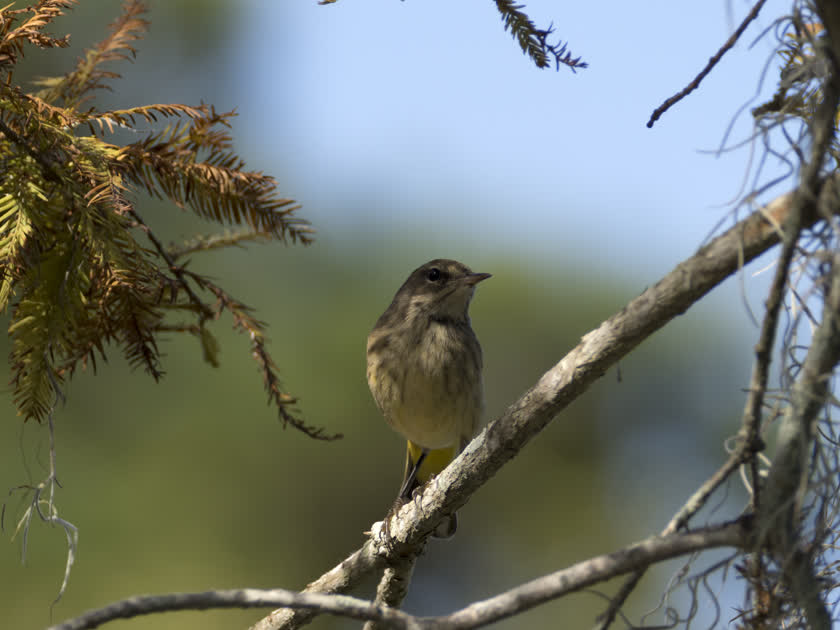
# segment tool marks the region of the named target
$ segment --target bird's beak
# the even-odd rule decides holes
[[[491,277],[491,274],[485,273],[473,273],[468,275],[463,278],[463,282],[469,285],[473,286],[482,281],[486,279]]]

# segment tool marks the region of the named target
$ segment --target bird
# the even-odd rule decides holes
[[[377,406],[388,424],[406,439],[407,445],[403,482],[391,513],[413,497],[416,490],[442,471],[463,449],[478,430],[484,410],[484,395],[481,346],[471,326],[468,310],[477,284],[490,277],[489,273],[476,273],[463,263],[448,259],[434,259],[415,269],[397,291],[391,303],[377,321],[367,340],[367,382]],[[453,513],[437,527],[434,533],[437,537],[447,538],[453,535],[457,527],[457,517]]]

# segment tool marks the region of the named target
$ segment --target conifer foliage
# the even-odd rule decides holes
[[[157,380],[163,374],[158,339],[161,333],[174,331],[195,334],[209,363],[217,364],[217,344],[207,325],[227,311],[237,329],[246,334],[270,399],[283,421],[314,437],[328,438],[321,430],[304,424],[293,412],[294,398],[283,391],[265,341],[264,326],[247,306],[209,279],[188,268],[183,257],[196,252],[258,239],[307,244],[312,236],[306,222],[296,216],[297,203],[278,195],[273,177],[246,169],[243,161],[233,152],[230,125],[233,113],[219,113],[209,105],[154,104],[103,112],[91,105],[93,95],[120,76],[102,65],[134,58],[135,44],[147,28],[142,1],[128,0],[106,39],[84,53],[73,70],[64,76],[40,80],[37,92],[28,92],[15,83],[15,67],[28,48],[54,49],[68,46],[68,37],[55,37],[46,31],[76,0],[41,0],[26,8],[0,8],[0,309],[10,314],[12,385],[16,407],[24,419],[43,420],[63,393],[67,378],[81,365],[95,366],[108,346],[119,348],[134,367],[141,367]],[[197,240],[177,249],[166,249],[151,225],[144,222],[134,200],[141,190],[213,222],[240,230]],[[166,123],[164,130],[137,135],[142,139],[129,144],[112,144],[114,132],[121,128],[136,129],[137,124]]]
[[[516,3],[512,0],[495,0],[498,9],[504,22],[504,30],[509,30],[514,38],[519,44],[524,54],[528,56],[538,68],[546,68],[551,66],[549,55],[558,71],[562,64],[573,70],[588,67],[588,62],[581,61],[581,57],[573,57],[571,52],[567,50],[567,45],[560,41],[555,44],[550,44],[548,38],[556,32],[552,24],[547,29],[539,29],[523,10],[526,5]]]

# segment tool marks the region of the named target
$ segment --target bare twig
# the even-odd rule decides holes
[[[201,314],[202,321],[214,317],[213,310],[202,300],[198,296],[193,290],[186,277],[185,269],[180,265],[179,266],[151,229],[143,220],[137,212],[135,208],[131,206],[129,213],[152,243],[158,253],[166,263],[170,271],[174,274],[178,281],[178,283],[185,292],[194,306]]]
[[[249,230],[237,232],[227,232],[223,234],[205,235],[192,238],[190,241],[177,246],[172,244],[166,252],[175,260],[194,253],[211,251],[217,249],[232,247],[242,247],[244,243],[253,242],[268,242],[273,237],[269,231]]]
[[[695,78],[684,88],[679,92],[665,100],[660,106],[655,109],[646,125],[649,128],[671,107],[693,91],[698,88],[701,82],[711,71],[728,51],[732,48],[748,26],[757,16],[766,0],[758,0],[746,17],[735,31],[717,52],[714,56],[710,58],[707,64]]]
[[[218,300],[214,317],[218,317],[224,311],[229,312],[234,319],[234,328],[247,334],[251,343],[251,357],[256,361],[263,376],[263,383],[268,396],[269,403],[274,405],[284,426],[290,424],[310,437],[321,440],[330,441],[343,438],[342,433],[327,434],[323,428],[309,425],[288,410],[297,401],[283,390],[277,372],[277,367],[267,348],[267,342],[264,332],[264,324],[254,317],[249,307],[235,299],[221,287],[208,278],[181,268],[182,276],[188,277],[201,289],[211,292]]]
[[[741,465],[751,452],[746,441],[740,443],[736,451],[732,453],[727,461],[705,482],[698,488],[668,523],[661,535],[666,536],[677,532],[687,524],[689,519],[703,507],[713,492]],[[648,567],[642,567],[633,572],[625,581],[611,600],[607,610],[600,614],[596,620],[596,629],[605,630],[611,625],[619,611],[645,574]]]
[[[665,537],[656,536],[616,552],[591,559],[531,581],[492,598],[472,604],[462,610],[447,616],[434,619],[437,623],[433,628],[474,628],[495,622],[559,597],[631,571],[638,567],[706,549],[722,547],[744,548],[750,544],[749,523],[749,519]]]
[[[411,628],[410,616],[398,610],[376,605],[366,601],[346,596],[315,593],[299,593],[282,589],[263,590],[257,589],[237,589],[204,592],[138,596],[119,601],[103,608],[90,611],[78,617],[52,627],[47,630],[87,630],[117,619],[126,619],[138,616],[166,612],[189,610],[205,610],[215,608],[252,608],[280,606],[292,606],[303,609],[314,609],[322,613],[330,613],[357,619],[377,619],[391,621],[391,627]]]
[[[375,601],[376,604],[393,608],[399,607],[407,594],[417,557],[416,555],[407,555],[397,559],[396,563],[386,567],[378,585]],[[382,630],[383,626],[375,621],[369,621],[364,625],[364,630]]]
[[[766,312],[763,320],[758,342],[755,347],[755,358],[748,395],[743,415],[742,427],[739,434],[740,443],[734,455],[748,456],[757,452],[763,448],[760,437],[762,411],[769,375],[769,369],[778,323],[779,314],[784,300],[784,292],[789,280],[790,267],[802,228],[803,205],[792,199],[792,208],[781,229],[783,236],[783,248],[776,265],[776,270],[766,303]],[[752,498],[753,510],[758,509],[760,488],[755,475],[752,476],[753,491]]]
[[[298,593],[282,589],[266,590],[250,589],[139,596],[120,601],[55,626],[48,630],[85,630],[96,627],[113,620],[164,612],[218,608],[248,608],[280,605],[348,617],[375,621],[383,628],[452,630],[474,628],[490,624],[551,600],[627,572],[640,565],[647,565],[701,550],[723,547],[747,548],[751,543],[749,518],[738,521],[664,537],[653,537],[615,552],[597,557],[536,579],[486,600],[474,603],[449,615],[437,617],[415,617],[393,608],[346,596],[315,593]]]

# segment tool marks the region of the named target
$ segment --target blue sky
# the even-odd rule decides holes
[[[237,136],[250,146],[258,146],[256,163],[280,176],[328,241],[364,230],[383,237],[417,235],[444,248],[473,243],[542,265],[559,263],[614,270],[648,282],[694,251],[740,195],[750,153],[747,148],[717,157],[703,152],[717,149],[737,111],[760,91],[765,96],[773,91],[775,76],[771,69],[761,91],[758,78],[772,56],[772,37],[748,46],[787,5],[771,0],[740,42],[693,94],[664,115],[652,130],[644,126],[652,110],[695,75],[748,12],[747,3],[611,3],[600,12],[588,3],[528,2],[526,10],[539,27],[553,21],[560,37],[591,66],[577,73],[536,69],[504,30],[494,2],[341,1],[325,7],[312,2],[251,2],[235,48],[240,96]],[[748,111],[735,119],[732,138],[743,139],[752,131]],[[287,115],[269,120],[268,113],[279,108]]]

